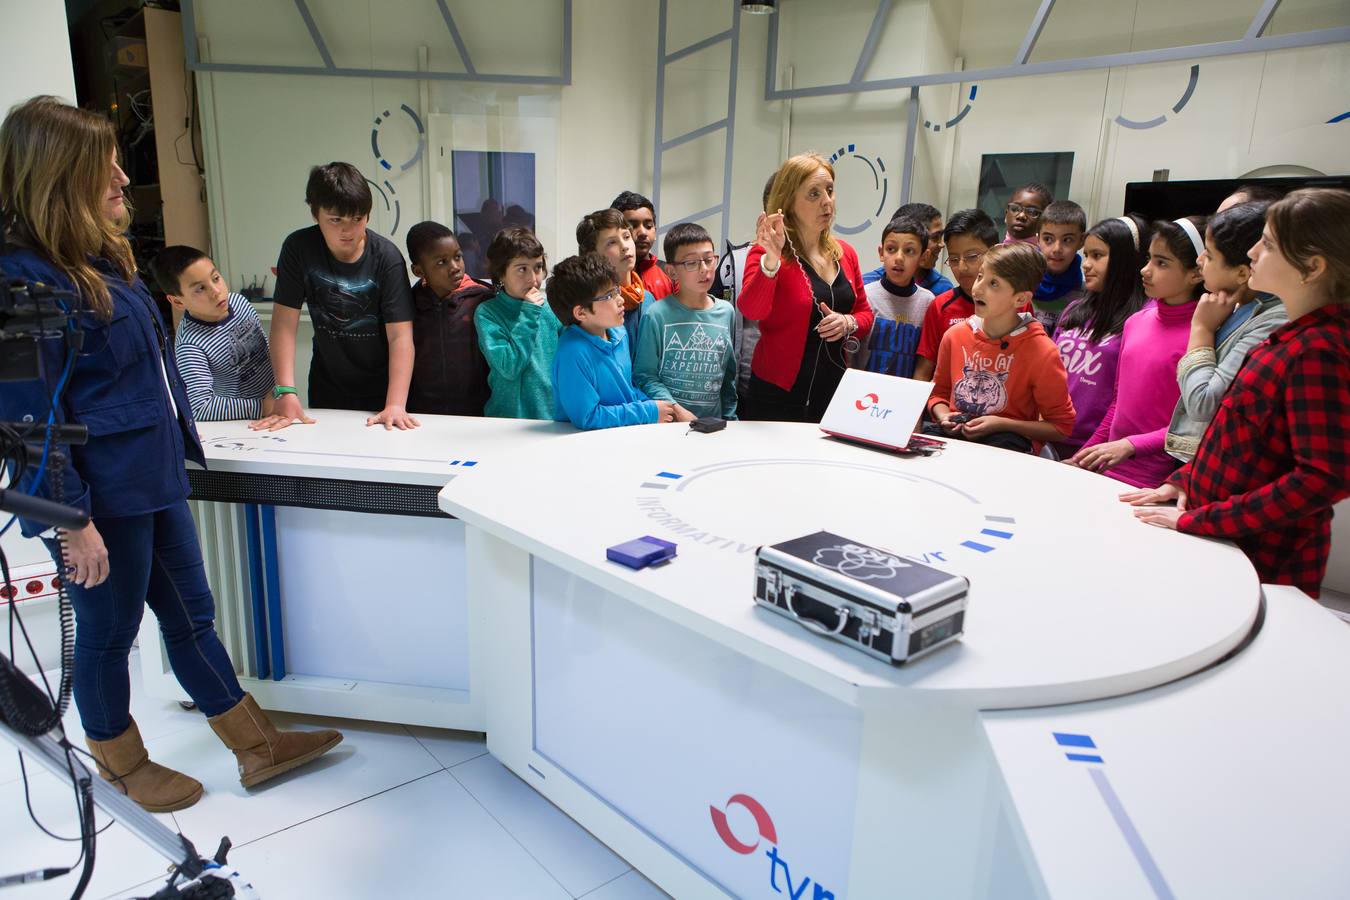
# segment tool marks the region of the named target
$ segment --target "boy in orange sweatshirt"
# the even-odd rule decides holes
[[[1045,442],[1061,440],[1072,432],[1075,416],[1067,388],[1067,376],[1054,343],[1030,313],[1020,313],[1045,274],[1045,261],[1035,247],[1014,242],[989,249],[972,290],[975,315],[945,332],[938,353],[928,411],[934,421],[924,425],[924,432],[1036,454]]]

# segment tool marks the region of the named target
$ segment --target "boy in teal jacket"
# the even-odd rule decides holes
[[[632,385],[632,367],[624,323],[624,301],[613,265],[603,256],[595,253],[567,258],[556,265],[548,284],[548,302],[558,319],[566,325],[559,339],[552,370],[556,420],[567,421],[584,430],[630,425],[693,420],[693,415],[674,402],[653,400]]]
[[[486,250],[490,273],[498,289],[497,294],[479,304],[473,316],[480,349],[488,364],[490,397],[484,408],[485,416],[533,419],[552,419],[555,406],[550,372],[561,326],[540,289],[546,270],[544,248],[527,228],[513,225],[499,232]]]

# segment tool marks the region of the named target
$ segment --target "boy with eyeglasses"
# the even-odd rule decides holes
[[[943,237],[944,225],[941,212],[930,204],[912,201],[901,206],[892,214],[891,219],[910,218],[926,224],[927,233],[927,247],[920,259],[914,279],[919,286],[929,291],[936,297],[954,288],[954,283],[942,274],[939,259],[943,249]],[[881,280],[886,269],[884,264],[862,275],[865,286]]]
[[[651,305],[643,315],[634,364],[634,384],[652,399],[674,401],[697,416],[713,416],[734,420],[737,406],[735,341],[738,315],[731,303],[709,295],[719,260],[712,238],[701,225],[683,222],[671,228],[664,239],[664,257],[674,273],[676,290],[666,301]]]
[[[985,253],[999,242],[996,224],[989,215],[978,209],[965,209],[952,215],[943,233],[948,265],[957,283],[955,288],[937,297],[930,303],[924,316],[913,376],[916,380],[931,381],[943,335],[952,326],[969,318],[975,311],[971,293]]]
[[[1041,216],[1046,207],[1053,201],[1053,196],[1049,188],[1040,183],[1028,183],[1016,189],[1005,208],[1004,220],[1006,232],[1002,243],[1010,243],[1019,242],[1031,244],[1039,249],[1039,229]]]
[[[631,425],[693,420],[694,416],[672,400],[653,400],[632,384],[632,367],[624,325],[625,307],[619,274],[608,257],[599,253],[570,257],[557,264],[547,285],[547,300],[557,319],[566,326],[560,335],[552,369],[556,421],[567,421],[584,430]]]

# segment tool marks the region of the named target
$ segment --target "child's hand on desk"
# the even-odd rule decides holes
[[[419,421],[407,413],[404,407],[391,405],[375,415],[368,418],[366,422],[367,427],[378,424],[382,424],[386,430],[396,429],[401,430],[410,430],[420,426]]]
[[[1159,507],[1145,507],[1134,510],[1135,517],[1143,523],[1153,525],[1171,530],[1177,530],[1177,523],[1184,511],[1175,507],[1161,506]]]
[[[279,400],[272,401],[270,409],[265,398],[263,408],[263,418],[249,424],[250,429],[256,431],[264,430],[272,432],[286,428],[297,420],[304,424],[313,424],[315,420],[307,416],[297,396],[293,394],[284,394]]]
[[[1126,438],[1114,441],[1106,442],[1081,449],[1069,460],[1072,464],[1091,471],[1102,472],[1117,465],[1134,455],[1134,447]]]
[[[661,400],[657,400],[658,415],[657,423],[667,423],[675,421],[675,410],[678,405],[669,401]]]
[[[1121,493],[1118,499],[1133,506],[1140,507],[1166,504],[1175,500],[1178,511],[1185,511],[1187,497],[1176,484],[1165,483],[1159,487],[1152,489],[1140,489]]]
[[[679,422],[693,422],[697,417],[696,415],[679,404],[675,402],[675,416],[674,421]]]

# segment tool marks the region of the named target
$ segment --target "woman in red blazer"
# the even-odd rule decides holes
[[[874,319],[865,295],[856,251],[831,234],[834,211],[834,173],[831,164],[816,153],[794,155],[777,171],[765,208],[774,212],[759,215],[755,243],[747,254],[745,283],[736,301],[744,317],[758,321],[761,335],[753,355],[749,388],[740,401],[741,419],[819,422],[847,366],[844,346],[865,339]]]

